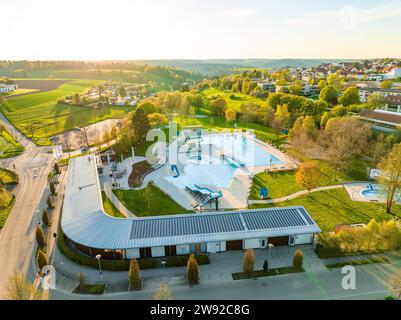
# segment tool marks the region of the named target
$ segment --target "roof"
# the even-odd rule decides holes
[[[394,104],[401,105],[401,95],[390,95],[385,98],[385,102],[388,104]]]
[[[400,125],[401,123],[401,113],[392,112],[383,110],[364,110],[358,115],[369,120],[371,120],[375,122],[383,123],[393,125]]]
[[[302,206],[236,211],[217,212],[197,214],[196,213],[188,214],[124,219],[112,217],[106,214],[103,209],[100,187],[94,155],[88,155],[70,160],[67,188],[64,203],[61,224],[64,233],[67,237],[75,242],[88,247],[103,249],[123,249],[160,246],[255,238],[302,234],[320,233],[321,230]]]
[[[364,87],[360,88],[360,91],[364,91],[379,92],[389,92],[399,94],[401,94],[401,89],[395,88],[386,88],[368,87]]]

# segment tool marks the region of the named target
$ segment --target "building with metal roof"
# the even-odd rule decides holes
[[[237,249],[256,248],[264,248],[270,243],[278,245],[293,245],[312,242],[314,234],[319,233],[321,230],[302,206],[264,209],[185,214],[139,218],[118,218],[112,217],[105,213],[103,209],[101,190],[97,170],[97,158],[94,154],[70,159],[67,185],[64,200],[61,224],[64,235],[70,244],[83,253],[90,255],[101,253],[112,258],[128,258],[159,257],[173,255],[187,254],[191,252],[207,252],[211,253]]]

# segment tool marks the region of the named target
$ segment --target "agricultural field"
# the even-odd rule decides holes
[[[24,147],[21,144],[14,140],[14,139],[10,134],[10,133],[5,130],[3,130],[0,135],[0,158],[6,158],[15,156],[20,154],[24,151]]]
[[[8,94],[7,93],[7,97],[17,96],[20,95],[24,95],[40,91],[37,89],[18,89],[14,91]]]
[[[49,138],[53,135],[73,129],[73,128],[87,125],[111,118],[122,118],[133,108],[128,106],[115,106],[105,107],[97,109],[88,107],[75,106],[58,103],[58,100],[74,93],[83,93],[92,87],[103,82],[99,80],[76,80],[61,84],[57,89],[7,99],[0,108],[0,110],[8,119],[17,128],[38,145],[50,145]]]

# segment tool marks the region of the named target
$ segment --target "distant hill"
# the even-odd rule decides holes
[[[318,65],[322,63],[329,63],[348,62],[359,61],[356,59],[209,59],[205,60],[137,60],[132,61],[139,64],[160,65],[175,67],[179,69],[196,72],[206,76],[211,76],[229,73],[238,68],[266,68],[275,69],[283,67],[309,67]]]

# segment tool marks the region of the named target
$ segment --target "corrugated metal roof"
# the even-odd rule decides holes
[[[96,164],[93,160],[93,155],[70,159],[67,188],[64,203],[61,224],[64,234],[73,241],[88,247],[104,249],[122,249],[196,243],[242,239],[269,237],[300,234],[317,233],[321,231],[320,229],[302,206],[209,213],[151,217],[123,219],[111,217],[104,212],[102,202]]]

